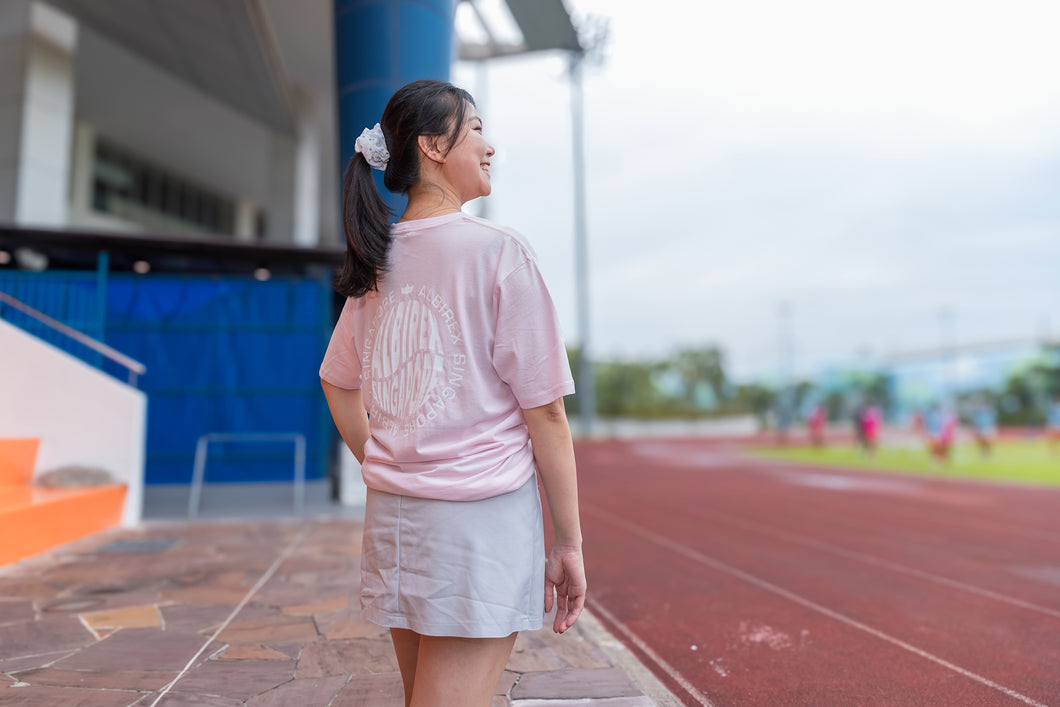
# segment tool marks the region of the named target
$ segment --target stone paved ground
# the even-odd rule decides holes
[[[403,706],[400,678],[387,632],[361,619],[357,601],[361,525],[359,519],[333,519],[149,524],[133,530],[114,530],[0,570],[0,703],[6,706],[121,707],[226,707]],[[520,635],[492,707],[563,707],[569,705],[624,707],[678,704],[588,616],[562,637],[545,630]]]

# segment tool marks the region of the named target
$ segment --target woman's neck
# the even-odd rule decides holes
[[[462,205],[458,199],[440,186],[429,184],[415,186],[408,194],[408,204],[399,221],[400,222],[430,218],[460,212]]]

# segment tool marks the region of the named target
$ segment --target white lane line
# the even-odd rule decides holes
[[[664,659],[612,614],[601,606],[597,601],[589,602],[589,609],[592,613],[602,616],[617,630],[646,655],[665,673],[676,682],[695,700],[704,707],[713,707],[709,699],[700,692],[682,676]]]
[[[892,561],[833,545],[788,531],[718,512],[709,512],[709,516],[727,524],[793,543],[864,563],[877,566],[893,571],[947,586],[1056,618],[1060,618],[1060,611],[1032,603],[987,589],[897,563]]]
[[[176,684],[186,674],[205,651],[226,628],[252,598],[276,572],[281,564],[304,539],[310,529],[310,525],[304,525],[296,534],[272,564],[247,593],[219,627],[206,641],[173,680],[165,686],[149,707],[155,707]]]
[[[773,593],[889,643],[944,667],[981,684],[1034,707],[1049,707],[1011,689],[997,683],[899,639],[779,586],[680,544],[656,533],[636,525],[621,517],[595,507],[583,504],[582,508],[657,545],[696,562],[733,576],[766,591]]]

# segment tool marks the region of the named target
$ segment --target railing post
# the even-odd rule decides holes
[[[198,438],[188,503],[188,518],[197,517],[200,505],[208,453],[209,441],[250,442],[265,442],[292,441],[294,445],[294,481],[293,496],[295,513],[300,516],[303,511],[305,495],[306,443],[305,435],[301,433],[205,433]]]
[[[189,496],[188,509],[188,517],[196,517],[198,513],[203,482],[207,452],[207,447],[209,443],[210,434],[203,434],[197,441],[192,480]]]
[[[100,250],[97,256],[97,324],[98,328],[95,334],[97,339],[102,342],[106,341],[105,333],[106,329],[107,297],[107,284],[109,272],[109,252],[105,250]]]
[[[295,471],[294,502],[296,514],[301,515],[304,507],[305,483],[306,449],[306,441],[304,435],[300,434],[296,434],[294,439],[295,445]]]

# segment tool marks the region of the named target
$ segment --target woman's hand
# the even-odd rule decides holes
[[[587,588],[582,552],[580,548],[556,546],[552,550],[546,562],[545,573],[545,613],[552,611],[554,600],[557,608],[553,628],[556,633],[563,633],[575,623],[584,606]]]

